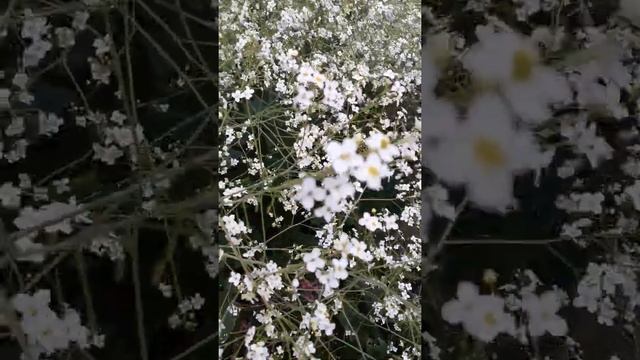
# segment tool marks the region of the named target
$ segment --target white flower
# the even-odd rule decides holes
[[[441,310],[443,318],[450,323],[454,324],[461,323],[466,331],[471,335],[485,342],[491,342],[499,333],[507,333],[511,334],[515,333],[515,322],[512,316],[504,312],[504,299],[493,295],[479,295],[476,286],[467,282],[461,282],[458,287],[458,298],[445,303]]]
[[[344,104],[345,98],[338,90],[338,82],[334,81],[324,81],[323,98],[322,103],[332,108],[337,111],[341,110]]]
[[[596,214],[602,214],[602,208],[601,204],[605,199],[603,194],[598,192],[599,193],[571,193],[570,198],[576,205],[575,211],[580,212],[590,212]]]
[[[62,318],[61,324],[65,333],[65,335],[70,341],[74,342],[83,348],[88,346],[89,335],[89,331],[86,327],[81,324],[81,320],[79,314],[74,310],[68,309],[65,314],[64,318]]]
[[[250,229],[247,228],[242,220],[236,220],[235,215],[222,216],[222,227],[225,233],[226,238],[230,244],[235,245],[239,245],[241,241],[241,236],[244,234],[250,233]]]
[[[306,269],[310,272],[314,272],[318,269],[322,269],[325,265],[325,261],[321,257],[321,252],[319,248],[315,248],[309,253],[303,255],[303,260],[306,265]]]
[[[47,23],[47,17],[32,17],[32,12],[28,8],[25,12],[25,19],[22,25],[21,32],[21,36],[24,38],[30,39],[35,42],[41,39],[42,35],[46,34],[50,26]]]
[[[94,154],[93,158],[98,159],[105,163],[109,165],[115,165],[115,160],[119,158],[125,154],[117,147],[118,146],[113,145],[106,147],[103,146],[98,143],[94,143],[93,146]]]
[[[468,198],[482,209],[504,211],[513,201],[513,177],[531,169],[539,168],[547,163],[549,159],[540,153],[532,135],[523,129],[516,129],[503,102],[496,95],[486,95],[476,100],[470,107],[466,121],[457,123],[455,131],[447,137],[436,147],[427,153],[426,158],[427,165],[444,181],[456,184],[466,184]]]
[[[247,359],[258,360],[268,360],[271,358],[269,354],[269,352],[263,341],[258,342],[250,345],[246,357]]]
[[[568,138],[571,143],[575,146],[578,152],[586,155],[592,167],[596,168],[601,161],[612,158],[613,154],[613,149],[605,140],[596,134],[597,128],[595,123],[591,123],[588,127],[586,120],[587,119],[579,118],[577,123],[573,126],[564,122],[561,126],[561,135]]]
[[[298,201],[302,204],[305,209],[310,210],[314,205],[316,198],[320,197],[316,181],[313,177],[307,177],[303,179],[303,180],[299,190],[293,198]]]
[[[105,141],[105,145],[109,145],[113,140],[116,144],[121,147],[126,147],[134,143],[134,135],[130,128],[126,127],[110,127],[105,129],[106,136]]]
[[[90,16],[89,12],[83,11],[78,11],[74,13],[74,15],[72,25],[72,27],[78,30],[84,30],[86,27],[86,23]]]
[[[343,254],[348,254],[348,248],[350,239],[348,234],[344,233],[345,232],[340,232],[337,239],[334,239],[333,244],[333,248]]]
[[[23,72],[17,72],[14,76],[12,80],[12,84],[18,87],[23,90],[25,90],[28,82],[29,78],[27,74]]]
[[[75,43],[75,34],[72,28],[65,27],[60,27],[55,29],[55,33],[57,37],[58,41],[58,45],[63,48],[67,48],[72,47]]]
[[[425,189],[429,205],[434,213],[440,216],[453,220],[456,215],[456,210],[454,206],[449,202],[449,195],[446,189],[442,186],[438,184],[434,184],[433,186],[430,186]]]
[[[122,126],[127,118],[127,116],[123,113],[120,111],[117,110],[113,111],[109,119],[111,121],[117,124]]]
[[[378,190],[382,189],[382,178],[388,177],[392,174],[387,165],[383,163],[377,154],[369,154],[364,163],[359,166],[355,173],[356,178],[361,181],[366,182],[367,187],[373,190]]]
[[[621,102],[620,94],[622,88],[628,86],[631,79],[628,71],[619,63],[610,62],[602,64],[602,59],[597,59],[601,61],[593,61],[583,65],[578,68],[579,74],[572,74],[571,79],[575,87],[577,93],[576,100],[579,104],[597,112],[602,112],[618,117],[623,117],[628,115],[628,110]],[[624,79],[615,73],[610,74],[618,79],[609,79],[608,74],[612,72],[608,69],[621,69],[617,72],[626,75],[629,79]],[[604,48],[600,50],[610,55],[616,52],[615,49]]]
[[[310,341],[308,335],[300,336],[296,341],[293,354],[294,358],[298,358],[303,359],[309,358],[311,359],[316,350],[314,345],[312,341]]]
[[[333,268],[329,268],[329,269],[325,271],[321,270],[316,270],[315,275],[318,280],[321,284],[325,285],[325,290],[324,295],[327,296],[331,294],[333,289],[337,288],[339,286],[340,280],[336,275],[337,275]]]
[[[483,341],[488,342],[492,341],[500,333],[515,334],[515,324],[513,316],[504,312],[504,299],[491,295],[481,295],[475,301],[472,309],[463,323],[463,326],[468,333]]]
[[[377,230],[382,228],[382,224],[377,216],[371,216],[370,212],[365,212],[362,217],[362,218],[359,219],[358,223],[363,226],[368,230],[373,232]]]
[[[163,297],[167,298],[171,298],[172,296],[172,287],[170,284],[160,283],[158,285],[158,291],[159,289],[163,296]],[[231,282],[231,279],[228,281]]]
[[[310,66],[311,65],[305,63],[300,66],[298,75],[297,76],[296,81],[300,84],[304,85],[309,82],[313,81],[314,77],[317,73],[317,71]]]
[[[24,316],[29,316],[33,317],[38,316],[39,313],[49,308],[49,304],[51,300],[51,295],[50,290],[42,289],[37,291],[32,295],[21,293],[17,294],[12,300],[12,304],[14,308]]]
[[[69,338],[68,338],[61,320],[51,311],[47,312],[48,316],[44,317],[40,322],[36,333],[34,337],[37,339],[37,343],[42,346],[47,354],[51,354],[57,350],[66,348],[69,344]]]
[[[319,88],[323,88],[327,80],[326,76],[322,74],[319,72],[315,72],[311,81],[314,84]],[[338,83],[333,83],[336,84]]]
[[[568,329],[565,320],[560,317],[555,313],[560,309],[561,303],[557,293],[553,291],[548,291],[538,296],[531,294],[527,296],[523,299],[523,309],[527,311],[528,317],[528,327],[530,335],[536,337],[543,335],[546,331],[555,336],[560,336],[565,335]]]
[[[110,35],[108,35],[108,34],[101,38],[96,38],[93,43],[93,47],[95,48],[95,53],[97,57],[101,57],[109,53],[112,42]]]
[[[0,203],[3,207],[10,208],[16,208],[20,206],[21,198],[20,199],[21,192],[20,188],[15,186],[8,181],[0,186]]]
[[[373,260],[373,256],[370,251],[368,251],[366,243],[359,241],[355,239],[351,239],[347,247],[348,253],[366,262],[369,262]]]
[[[459,282],[457,289],[457,299],[451,300],[444,304],[441,310],[441,314],[444,320],[452,324],[461,323],[466,317],[473,307],[474,302],[479,295],[477,286],[469,282]]]
[[[111,65],[107,64],[104,64],[100,61],[93,57],[91,57],[87,60],[89,61],[92,75],[92,79],[96,80],[103,84],[108,85],[110,82],[110,77],[112,73]]]
[[[297,90],[298,94],[297,95],[294,99],[294,103],[296,104],[303,110],[307,109],[311,104],[315,95],[313,91],[308,90],[303,86],[298,86]]]
[[[239,102],[243,99],[250,100],[254,92],[254,90],[248,87],[244,87],[246,88],[242,91],[237,90],[232,93],[232,97],[233,97],[235,102]]]
[[[241,281],[242,277],[242,275],[233,271],[232,271],[229,277],[229,282],[237,287],[238,287]]]
[[[365,141],[368,148],[372,150],[377,152],[381,159],[386,162],[392,161],[394,157],[399,156],[399,151],[397,147],[392,143],[388,136],[376,131],[371,134]]]
[[[312,329],[320,332],[324,331],[327,336],[332,335],[335,328],[335,324],[330,321],[329,316],[328,310],[325,304],[318,302],[316,304],[316,308],[312,317],[305,313],[306,321],[301,322],[301,327],[310,325]]]
[[[542,65],[539,58],[539,51],[535,43],[528,38],[512,32],[482,32],[478,29],[479,42],[473,45],[463,59],[464,64],[478,80],[492,84],[498,84],[517,114],[526,121],[535,123],[546,120],[551,116],[549,104],[570,100],[571,93],[567,80],[556,72]]]
[[[25,67],[37,66],[41,60],[45,57],[47,52],[52,48],[52,44],[48,40],[37,39],[32,42],[25,50],[23,53],[23,63]]]
[[[11,122],[5,129],[5,135],[10,136],[15,136],[23,134],[25,130],[24,122],[24,118],[20,117],[14,117]]]
[[[332,264],[332,268],[333,274],[337,279],[343,280],[347,278],[348,274],[347,267],[349,263],[347,257],[343,257],[339,259],[333,259],[331,260]]]
[[[386,231],[393,230],[398,230],[399,228],[397,222],[398,216],[394,214],[395,215],[386,215],[383,217],[384,227]]]
[[[334,141],[329,142],[325,148],[328,160],[337,174],[341,174],[345,173],[351,169],[353,169],[362,164],[363,158],[357,152],[357,143],[352,139],[346,138],[341,143]]]
[[[198,293],[197,293],[191,298],[191,302],[193,309],[197,310],[201,309],[205,302],[205,299]]]
[[[338,211],[340,201],[347,198],[353,197],[355,193],[355,187],[347,175],[339,175],[335,177],[328,177],[322,180],[322,186],[326,191],[327,195],[324,202],[333,210]]]

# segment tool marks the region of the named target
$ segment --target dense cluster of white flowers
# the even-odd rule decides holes
[[[20,324],[27,338],[28,346],[28,355],[23,354],[23,359],[36,359],[43,355],[49,356],[56,352],[69,348],[72,343],[82,348],[87,348],[91,346],[103,346],[103,338],[98,334],[92,334],[82,323],[79,315],[74,309],[67,309],[63,317],[59,317],[50,307],[51,295],[49,290],[42,289],[31,295],[22,293],[15,296],[12,300],[13,307],[21,314]]]
[[[421,174],[419,167],[421,145],[418,124],[420,73],[419,42],[420,5],[413,1],[380,1],[360,0],[347,3],[336,1],[264,1],[252,2],[223,1],[220,5],[220,126],[221,192],[220,225],[227,243],[221,246],[221,266],[232,269],[224,275],[231,287],[223,292],[220,315],[232,318],[246,316],[259,320],[250,337],[246,337],[244,349],[235,343],[234,329],[222,330],[220,355],[237,354],[248,359],[318,359],[333,356],[334,346],[326,342],[334,336],[353,343],[352,336],[359,336],[356,321],[388,326],[392,331],[381,330],[385,351],[373,356],[420,358],[418,277],[421,252],[419,233]],[[348,356],[359,357],[374,351],[359,343]],[[241,305],[243,300],[256,305],[256,310],[245,309],[234,315],[227,310]],[[263,310],[271,314],[289,314],[286,321],[265,321]],[[365,303],[373,304],[370,311],[356,310]],[[369,287],[359,295],[347,289]],[[399,288],[393,279],[400,279],[406,286]],[[348,310],[346,323],[338,319]]]

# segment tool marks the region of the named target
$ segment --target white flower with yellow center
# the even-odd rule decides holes
[[[494,32],[485,28],[479,28],[476,32],[480,40],[472,46],[462,60],[464,65],[472,74],[475,79],[488,86],[498,86],[516,113],[525,121],[533,123],[538,123],[549,119],[552,114],[548,105],[555,103],[560,103],[571,100],[572,94],[567,79],[552,69],[547,67],[542,64],[537,46],[530,38],[511,32]]]
[[[504,299],[493,295],[480,295],[477,286],[469,282],[459,282],[457,292],[457,298],[449,301],[443,305],[441,312],[443,319],[452,324],[457,324],[461,323],[466,331],[471,335],[483,341],[488,342],[492,340],[500,333],[507,333],[511,334],[515,333],[515,323],[512,316],[504,312]]]
[[[355,173],[355,177],[359,180],[366,183],[367,187],[373,190],[380,190],[382,187],[382,178],[388,177],[392,174],[387,166],[383,163],[381,159],[377,154],[373,153],[373,154],[368,155],[365,162],[359,166]]]
[[[514,335],[516,331],[515,326],[515,322],[513,316],[504,311],[504,307],[505,303],[503,298],[492,295],[481,295],[476,298],[471,310],[463,321],[463,327],[468,333],[482,341],[489,342],[495,339],[500,333],[504,333]]]
[[[388,136],[376,131],[371,134],[365,141],[366,144],[369,149],[377,152],[381,159],[386,162],[392,161],[394,157],[399,156],[399,151],[397,147],[393,144]]]
[[[363,158],[357,152],[357,144],[355,140],[346,138],[341,143],[334,141],[328,143],[325,149],[329,161],[337,174],[343,174],[363,163]]]
[[[468,199],[483,209],[503,212],[513,201],[513,177],[526,171],[544,166],[550,159],[541,153],[531,134],[524,130],[515,128],[510,115],[505,105],[497,95],[486,95],[477,99],[470,107],[465,121],[455,122],[455,128],[425,155],[426,164],[443,181],[455,184],[466,185]]]

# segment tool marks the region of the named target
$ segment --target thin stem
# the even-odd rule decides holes
[[[140,356],[142,360],[149,360],[144,323],[144,314],[141,291],[139,264],[139,255],[138,246],[139,240],[137,227],[133,226],[131,233],[130,244],[130,249],[132,268],[132,278],[134,286],[136,314],[138,337],[140,348]]]

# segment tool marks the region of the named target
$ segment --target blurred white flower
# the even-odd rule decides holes
[[[389,169],[386,164],[385,165],[377,154],[369,154],[364,163],[359,166],[355,173],[356,178],[361,181],[366,183],[367,187],[373,190],[380,190],[382,187],[382,179],[391,176],[392,173]]]
[[[567,79],[553,70],[542,65],[537,46],[530,38],[510,32],[477,31],[480,41],[472,46],[463,59],[464,66],[471,71],[473,76],[480,81],[488,85],[498,85],[514,110],[522,119],[529,122],[536,123],[549,119],[552,114],[549,108],[549,104],[570,101],[572,94]]]
[[[479,295],[476,287],[472,284],[463,282],[459,284],[458,291],[458,299],[451,300],[442,307],[442,315],[445,320],[453,324],[462,323],[464,329],[471,335],[485,342],[490,342],[500,333],[515,334],[515,322],[513,316],[504,311],[504,299],[493,295]]]
[[[309,253],[303,255],[303,260],[306,266],[307,271],[314,272],[318,269],[322,269],[325,265],[325,261],[321,257],[321,253],[319,248],[315,248]]]
[[[347,138],[340,143],[336,141],[330,141],[325,148],[328,160],[337,174],[342,174],[348,172],[348,171],[357,167],[365,160],[357,153],[357,144],[353,139]]]
[[[513,203],[513,177],[531,169],[536,169],[546,164],[551,159],[541,153],[531,134],[525,130],[515,128],[509,113],[501,99],[493,95],[485,95],[475,101],[468,111],[469,117],[463,122],[457,122],[455,131],[427,153],[425,159],[427,164],[442,180],[450,183],[466,185],[468,198],[479,207],[488,210],[505,211],[507,207]]]
[[[311,104],[315,95],[313,91],[308,90],[303,86],[298,86],[297,89],[297,95],[294,99],[294,103],[296,104],[303,110],[307,109]]]
[[[523,299],[523,309],[527,311],[528,317],[528,327],[530,335],[536,337],[543,335],[546,331],[555,336],[560,336],[565,335],[568,329],[566,321],[556,314],[561,305],[561,300],[556,292],[552,291],[548,291],[538,296],[530,294]]]
[[[369,149],[377,152],[377,153],[383,161],[388,162],[392,161],[394,157],[399,156],[399,151],[397,147],[392,143],[388,136],[376,131],[370,134],[368,138],[364,141]]]

